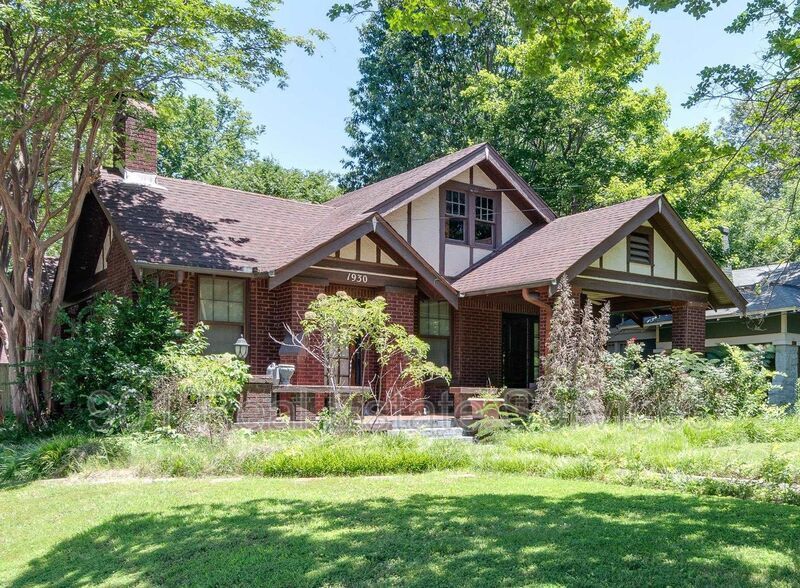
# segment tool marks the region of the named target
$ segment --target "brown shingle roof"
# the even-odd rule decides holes
[[[340,196],[327,203],[335,207],[345,207],[350,210],[363,212],[371,210],[393,196],[413,187],[431,176],[441,172],[451,165],[466,157],[477,153],[486,148],[487,143],[480,143],[444,156],[405,172],[377,182]]]
[[[123,183],[120,174],[106,170],[94,187],[94,192],[110,214],[137,262],[234,271],[270,270],[291,261],[295,244],[309,238],[309,232],[335,210],[329,206],[242,192],[192,181],[158,177],[161,189]]]
[[[489,290],[513,289],[529,285],[548,283],[556,279],[590,253],[635,216],[661,196],[650,196],[598,209],[558,218],[547,224],[541,225],[512,245],[487,258],[452,283],[456,289],[463,293],[471,293]]]

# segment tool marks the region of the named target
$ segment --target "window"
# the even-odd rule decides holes
[[[493,248],[496,244],[498,208],[499,204],[494,196],[468,193],[464,191],[445,189],[444,194],[444,236],[446,241],[462,243],[467,245]]]
[[[628,258],[629,262],[647,265],[652,265],[652,235],[652,231],[640,230],[630,234],[628,238]]]
[[[96,267],[95,273],[98,274],[106,270],[108,266],[108,260],[110,253],[112,241],[112,229],[109,227],[106,234]]]
[[[420,336],[430,347],[428,359],[439,366],[449,366],[450,334],[450,325],[451,321],[449,304],[445,302],[427,300],[420,302]]]
[[[482,196],[475,196],[475,244],[494,246],[494,227],[495,219],[494,206],[495,202],[493,198]]]
[[[337,350],[332,357],[331,367],[333,371],[333,376],[338,386],[363,385],[364,366],[363,365],[363,349],[360,341],[354,345],[354,350],[344,347]]]
[[[200,276],[199,281],[199,320],[210,326],[206,334],[209,344],[207,353],[233,353],[233,347],[235,342],[244,331],[244,317],[245,313],[244,292],[244,281],[239,279],[220,278],[207,276]]]
[[[449,190],[447,190],[445,196],[445,237],[450,240],[466,242],[467,208],[467,197],[466,193]]]

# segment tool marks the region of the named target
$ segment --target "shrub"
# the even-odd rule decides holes
[[[49,371],[54,399],[60,402],[71,419],[95,430],[109,432],[125,429],[138,420],[143,403],[149,396],[154,382],[163,371],[159,356],[167,345],[182,341],[183,335],[181,318],[171,309],[169,290],[147,283],[136,288],[132,298],[118,296],[107,292],[100,295],[73,319],[62,313],[64,337],[56,339],[43,348],[43,365]]]
[[[166,429],[186,434],[212,437],[228,429],[235,411],[238,407],[238,399],[248,378],[248,365],[231,354],[201,355],[207,344],[204,337],[205,326],[199,325],[182,345],[170,344],[158,358],[164,374],[156,383],[153,398],[153,409],[157,424]]]
[[[761,414],[767,409],[765,402],[773,374],[763,366],[762,353],[758,350],[748,351],[725,345],[726,355],[722,360],[709,360],[685,350],[675,350],[670,353],[643,357],[642,346],[631,341],[623,354],[606,354],[604,358],[607,374],[602,396],[605,416],[620,419],[636,415],[657,418],[751,416]]]

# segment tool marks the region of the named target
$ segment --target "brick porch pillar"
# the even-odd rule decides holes
[[[307,279],[293,279],[289,285],[288,298],[284,303],[288,312],[284,320],[294,334],[298,335],[302,333],[301,321],[311,302],[320,294],[324,292],[328,282],[323,280]],[[295,372],[292,379],[292,383],[298,385],[324,385],[324,367],[303,350],[290,345],[291,341],[287,333],[279,353],[280,362],[295,365]]]
[[[706,303],[702,302],[672,301],[672,349],[689,349],[694,352],[703,353],[705,349],[706,329]]]
[[[414,333],[416,321],[416,290],[391,287],[386,287],[382,295],[387,301],[387,311],[394,323],[403,325],[408,333]],[[403,414],[420,414],[423,408],[422,401],[425,389],[421,386],[414,387],[404,388],[401,398],[391,398],[390,409],[393,413],[401,412]],[[386,368],[382,382],[383,387],[391,387],[397,379],[402,370],[404,359],[396,356]],[[398,386],[404,386],[400,382]]]

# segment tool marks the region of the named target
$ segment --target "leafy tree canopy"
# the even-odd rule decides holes
[[[45,299],[42,279],[46,252],[60,249],[62,266],[70,254],[82,202],[111,143],[108,128],[120,96],[178,86],[190,79],[223,89],[231,84],[252,88],[273,79],[283,85],[287,76],[281,58],[290,44],[312,51],[310,39],[292,36],[274,25],[271,17],[277,0],[251,0],[234,4],[219,0],[21,0],[0,3],[0,113],[0,267],[0,310],[11,370],[13,409],[19,420],[40,420],[50,402],[33,367],[38,361],[37,341],[52,337],[63,297],[66,271],[58,273],[49,299]]]
[[[159,133],[158,156],[159,174],[171,177],[201,181],[211,184],[264,194],[314,202],[323,202],[341,193],[333,184],[335,177],[323,171],[308,171],[284,168],[272,159],[260,157],[255,147],[256,141],[265,129],[253,123],[251,114],[244,109],[240,101],[221,94],[214,99],[180,95],[172,91],[157,101],[158,116],[155,122]]]

